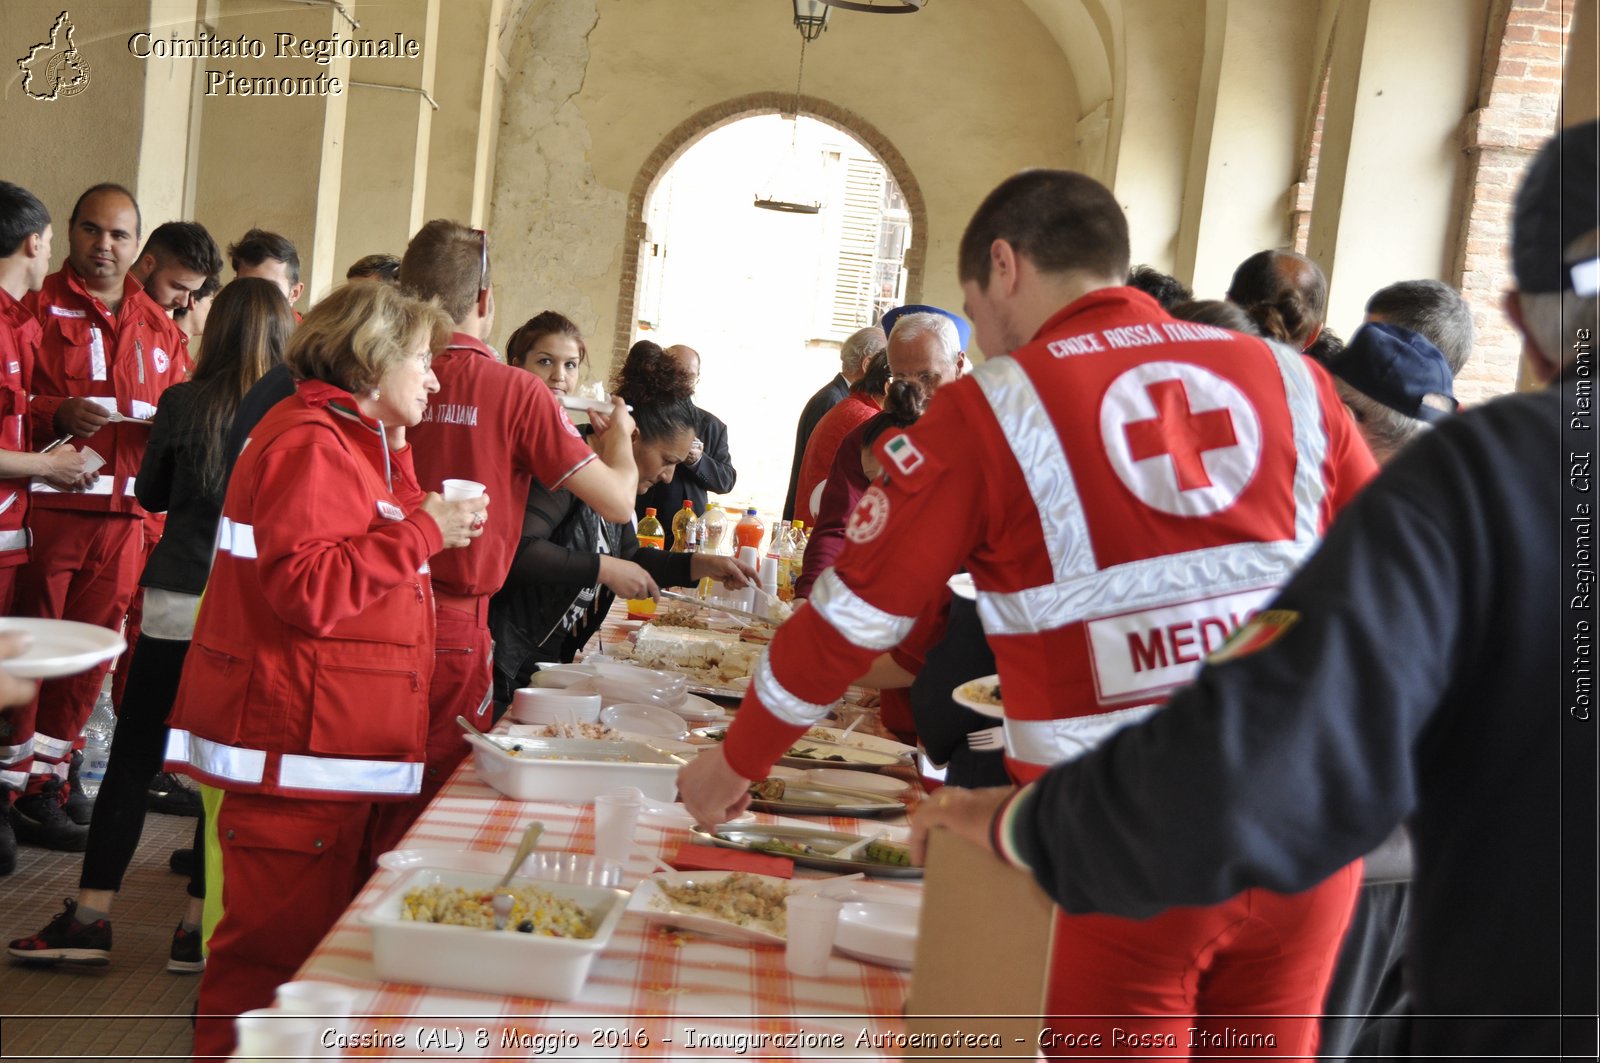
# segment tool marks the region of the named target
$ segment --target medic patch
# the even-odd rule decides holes
[[[859,544],[872,541],[880,535],[887,524],[890,508],[888,496],[879,485],[872,485],[862,496],[846,524],[845,535],[848,541]]]
[[[573,437],[582,438],[581,434],[575,426],[568,413],[565,408],[558,406],[561,421],[564,431]]]
[[[169,370],[171,363],[170,357],[163,349],[156,347],[152,351],[152,356],[154,367],[157,373],[164,374]]]
[[[1252,654],[1269,646],[1280,638],[1299,621],[1301,613],[1290,610],[1270,610],[1257,614],[1236,630],[1226,642],[1206,659],[1207,664],[1220,664]]]
[[[8,363],[8,372],[13,375],[20,374],[20,363],[16,361],[12,361]]]
[[[380,515],[388,519],[398,521],[404,519],[404,513],[395,505],[385,500],[379,499],[376,503],[377,509]]]

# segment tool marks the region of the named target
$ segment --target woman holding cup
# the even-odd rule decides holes
[[[709,554],[670,553],[639,547],[633,524],[607,523],[568,491],[549,491],[536,482],[530,488],[521,542],[503,590],[491,601],[490,626],[495,638],[495,701],[506,705],[517,688],[525,686],[538,663],[570,662],[602,622],[615,596],[652,598],[661,586],[692,586],[705,576],[742,587],[755,578],[755,569],[732,558]],[[634,408],[633,453],[639,472],[641,494],[657,483],[669,481],[694,444],[697,411],[690,399],[695,381],[656,345],[644,340],[631,351],[615,393]],[[577,372],[560,359],[553,361],[559,372],[536,356],[547,344],[530,340],[522,363],[560,393],[574,385]],[[517,339],[543,318],[551,326],[560,315],[545,312],[518,331],[509,350],[516,365]],[[575,346],[581,367],[583,347],[575,332],[560,334]]]
[[[309,312],[296,331],[285,359],[299,381],[296,396],[280,403],[256,426],[232,473],[219,525],[217,553],[170,723],[167,763],[200,779],[206,806],[209,955],[199,994],[195,1056],[227,1055],[234,1041],[230,1017],[268,1004],[351,900],[365,875],[363,838],[376,801],[403,799],[420,791],[434,650],[429,559],[443,549],[466,546],[479,534],[486,498],[452,502],[417,487],[405,431],[420,422],[436,384],[429,362],[450,335],[450,321],[435,306],[406,297],[387,285],[357,284],[340,287]]]

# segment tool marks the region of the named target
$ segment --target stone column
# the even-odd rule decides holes
[[[1463,119],[1475,102],[1489,0],[1410,0],[1401,4],[1346,0],[1338,12],[1308,252],[1326,271],[1330,279],[1329,324],[1346,335],[1360,323],[1366,300],[1375,289],[1398,280],[1452,277],[1465,172],[1460,131]]]
[[[435,69],[439,60],[440,0],[415,0],[404,4],[363,3],[359,10],[362,38],[418,45],[399,58],[355,58],[352,62],[333,280],[338,285],[350,263],[366,255],[383,252],[401,254],[411,235],[425,222],[424,206],[428,180],[428,160],[434,112]]]
[[[195,212],[224,247],[253,226],[283,233],[297,245],[308,292],[300,307],[309,306],[332,286],[336,267],[335,238],[339,208],[351,61],[341,56],[321,61],[305,56],[306,42],[361,36],[336,8],[304,5],[275,6],[265,10],[248,0],[222,0],[216,5],[214,26],[217,35],[261,42],[263,58],[207,59],[202,77],[202,146]]]
[[[427,174],[424,220],[443,217],[483,228],[489,219],[497,129],[504,72],[500,46],[500,30],[506,7],[505,0],[486,0],[474,4],[451,4],[439,20],[437,68],[434,77],[439,110],[433,117],[432,133],[426,154]]]

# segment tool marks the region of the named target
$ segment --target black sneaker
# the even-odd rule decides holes
[[[112,930],[108,920],[102,919],[86,925],[75,918],[76,900],[67,899],[64,910],[36,935],[11,941],[7,952],[11,957],[30,963],[67,963],[98,966],[108,964],[112,942]]]
[[[11,823],[11,813],[8,793],[0,790],[0,876],[9,875],[14,871],[17,860],[17,841]]]
[[[183,974],[195,974],[203,972],[206,964],[201,945],[201,935],[199,931],[187,931],[180,923],[173,935],[167,967],[168,972]]]
[[[169,855],[169,868],[173,873],[187,877],[192,877],[198,865],[198,855],[197,850],[192,848],[175,849]]]
[[[95,799],[83,792],[80,780],[80,772],[84,754],[82,750],[74,750],[70,761],[67,782],[68,791],[64,807],[67,817],[74,823],[87,827],[91,823]]]
[[[60,797],[61,782],[52,778],[41,793],[24,795],[16,800],[11,809],[11,820],[16,839],[22,843],[59,851],[81,852],[86,849],[89,832],[88,826],[78,824],[69,818]]]
[[[203,812],[200,794],[185,784],[178,775],[167,772],[159,772],[153,778],[147,791],[147,807],[149,811],[173,815],[197,817]]]

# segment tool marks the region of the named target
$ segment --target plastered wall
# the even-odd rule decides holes
[[[731,98],[759,92],[792,91],[801,41],[783,5],[702,0],[544,0],[533,5],[520,28],[505,89],[493,204],[502,334],[513,325],[512,317],[550,304],[575,316],[591,336],[609,337],[616,323],[628,192],[652,152],[684,118]],[[1016,0],[991,0],[982,4],[946,4],[940,18],[872,16],[838,12],[824,38],[807,48],[804,93],[845,106],[867,120],[899,150],[921,189],[927,208],[925,300],[958,308],[954,253],[962,228],[982,196],[1004,177],[1025,166],[1070,166],[1078,111],[1070,70],[1060,50],[1028,8]]]

